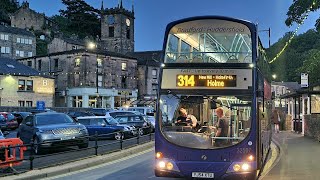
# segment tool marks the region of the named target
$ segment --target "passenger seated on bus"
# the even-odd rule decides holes
[[[216,109],[216,114],[218,118],[218,123],[217,121],[216,128],[217,130],[215,134],[215,137],[218,137],[218,138],[215,139],[215,146],[220,147],[225,145],[229,142],[228,141],[227,139],[219,139],[219,137],[225,137],[229,136],[228,135],[228,122],[227,118],[223,115],[223,108],[220,107]]]
[[[186,109],[183,107],[182,106],[179,110],[179,112],[180,116],[178,117],[176,122],[174,123],[179,126],[180,125],[184,126],[188,125],[186,126],[191,126],[192,128],[192,132],[197,132],[200,127],[200,126],[197,121],[197,119],[194,115],[188,114]]]

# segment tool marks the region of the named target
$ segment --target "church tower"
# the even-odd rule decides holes
[[[122,0],[121,3],[115,8],[109,8],[104,9],[102,3],[101,10],[101,42],[102,48],[106,50],[120,53],[125,54],[129,52],[134,52],[134,15],[133,4],[132,7],[132,11],[127,10],[123,8]]]

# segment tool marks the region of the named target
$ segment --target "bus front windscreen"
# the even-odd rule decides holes
[[[202,19],[200,20],[195,20],[182,23],[175,25],[169,32],[165,52],[165,63],[237,63],[252,63],[252,42],[250,29],[245,25],[241,23],[231,21],[216,19]]]
[[[185,147],[199,149],[213,149],[227,147],[234,145],[242,141],[249,134],[251,127],[251,101],[250,97],[220,96],[205,96],[182,94],[169,94],[160,96],[160,128],[163,135],[168,141],[174,144]]]

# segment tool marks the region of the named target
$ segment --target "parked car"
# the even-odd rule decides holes
[[[86,117],[77,117],[77,121],[82,124],[85,125],[88,131],[90,136],[94,136],[96,131],[98,133],[99,137],[104,137],[113,138],[117,140],[120,140],[126,138],[132,137],[137,135],[137,130],[133,127],[131,127],[127,125],[119,125],[119,124],[115,119],[111,117],[93,116],[88,116]]]
[[[32,109],[29,111],[33,114],[47,112],[56,112],[56,111],[49,109],[40,110],[38,109]]]
[[[0,129],[0,139],[5,139],[5,135],[6,137],[9,133],[9,131],[3,131],[3,133]]]
[[[106,116],[110,116],[115,118],[116,116],[123,115],[142,115],[149,123],[150,121],[151,127],[151,131],[154,132],[155,126],[155,120],[154,116],[149,116],[144,114],[139,111],[135,111],[123,110],[116,110],[118,111],[113,111],[107,112]]]
[[[140,136],[150,133],[152,131],[151,124],[151,123],[147,121],[143,115],[117,115],[115,118],[119,124],[124,124],[138,128],[138,132]]]
[[[66,113],[75,120],[77,120],[77,117],[93,116],[94,116],[96,115],[91,112],[83,111],[73,111],[71,112]]]
[[[33,114],[28,116],[24,119],[20,125],[18,130],[17,135],[25,144],[34,143],[34,152],[37,154],[41,152],[44,148],[48,148],[60,146],[66,147],[67,146],[77,146],[80,148],[88,148],[88,132],[85,126],[81,124],[76,122],[69,116],[63,113],[47,112],[43,113]]]
[[[24,119],[29,115],[33,113],[30,112],[13,112],[11,113],[15,116],[19,126],[20,124],[23,120]]]
[[[89,111],[92,112],[94,115],[99,116],[105,116],[107,112],[112,111],[112,109],[110,108],[93,108]]]
[[[6,125],[4,125],[6,126],[2,128],[4,129],[14,129],[18,128],[18,123],[15,116],[11,113],[7,112],[0,112],[1,115],[4,116]]]

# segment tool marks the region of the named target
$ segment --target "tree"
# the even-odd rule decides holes
[[[11,0],[1,0],[0,3],[0,22],[3,22],[7,24],[11,24],[11,23],[10,19],[9,14],[16,12],[19,7],[18,5],[20,4],[16,3]]]
[[[287,26],[291,26],[294,22],[301,24],[303,20],[307,14],[309,9],[312,13],[313,12],[320,8],[320,0],[293,0],[293,3],[289,8],[287,15],[288,16],[285,22]],[[319,32],[320,28],[320,18],[316,20],[315,25],[316,28]]]
[[[297,69],[297,72],[300,73],[308,73],[309,77],[309,80],[310,84],[313,84],[319,81],[320,77],[319,68],[320,70],[320,60],[319,62],[320,57],[320,53],[319,49],[313,49],[309,51],[308,50],[307,55],[308,55],[303,63],[303,66]]]
[[[99,15],[99,10],[96,9],[89,5],[83,0],[62,0],[62,4],[66,5],[66,10],[60,10],[60,14],[61,16],[66,18],[67,20],[67,25],[66,25],[63,19],[57,16],[55,18],[61,20],[59,21],[63,24],[62,28],[65,24],[66,26],[67,31],[68,29],[69,34],[75,34],[79,36],[81,38],[88,37],[86,36],[91,37],[95,38],[95,37],[100,35],[100,21],[98,17]]]

